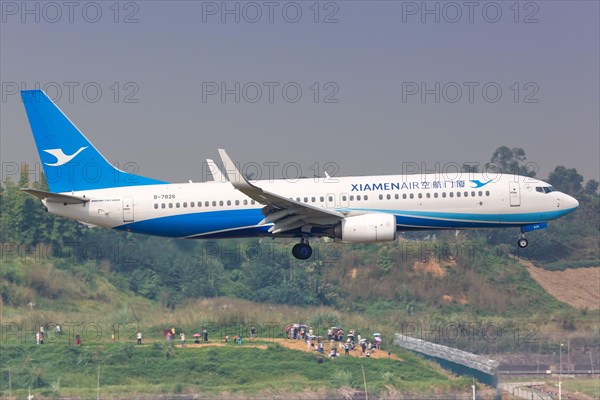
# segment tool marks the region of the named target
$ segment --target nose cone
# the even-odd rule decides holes
[[[564,208],[571,211],[575,210],[579,205],[579,204],[578,200],[571,196],[564,194],[564,201],[563,199]]]

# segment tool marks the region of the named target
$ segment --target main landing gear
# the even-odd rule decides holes
[[[293,246],[292,250],[292,254],[296,259],[303,260],[309,259],[312,255],[312,249],[308,242],[307,238],[302,238],[300,243],[297,244]]]
[[[528,246],[528,241],[524,236],[522,233],[519,238],[517,243],[519,247],[520,248],[524,249],[525,248]]]

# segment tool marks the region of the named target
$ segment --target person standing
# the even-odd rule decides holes
[[[140,345],[142,344],[142,335],[141,331],[138,331],[137,334],[137,344]]]
[[[76,336],[76,345],[80,345],[81,343],[81,338],[79,333],[77,333]]]
[[[185,333],[183,332],[181,332],[180,335],[182,346],[182,348],[185,347]]]

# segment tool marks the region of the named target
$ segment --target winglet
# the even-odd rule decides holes
[[[207,159],[207,165],[213,179],[213,181],[218,182],[227,182],[227,178],[225,176],[221,171],[215,162],[211,159]]]
[[[228,155],[224,149],[218,149],[219,154],[223,163],[225,171],[224,171],[228,178],[235,188],[240,189],[244,189],[255,188],[255,186],[249,183],[243,176],[237,168],[235,164]]]

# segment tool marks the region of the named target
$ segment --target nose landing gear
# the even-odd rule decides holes
[[[312,249],[306,238],[302,238],[300,243],[297,244],[293,246],[292,251],[292,255],[297,259],[301,260],[305,260],[309,259],[312,255]]]
[[[525,248],[528,246],[528,241],[524,236],[522,233],[519,238],[517,243],[519,247],[524,249]]]

